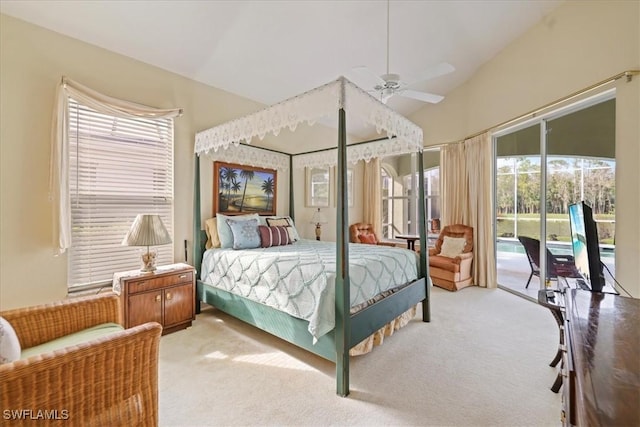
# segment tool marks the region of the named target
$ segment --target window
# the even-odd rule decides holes
[[[439,220],[440,218],[440,195],[439,191],[440,187],[439,176],[439,167],[435,167],[424,172],[425,195],[426,203],[426,209],[427,231],[439,232],[440,226]]]
[[[403,184],[403,180],[396,179],[389,166],[381,166],[382,211],[382,238],[391,239],[397,234],[408,233],[410,221],[408,217],[410,199],[406,188]]]
[[[382,229],[384,238],[391,239],[398,234],[418,234],[419,230],[417,225],[418,211],[418,205],[417,200],[419,175],[415,167],[415,154],[383,158],[381,168],[382,210]],[[433,222],[434,219],[439,220],[440,216],[439,172],[439,149],[425,151],[425,165],[424,176],[427,231],[438,229],[439,222]],[[399,171],[396,175],[395,169]]]
[[[68,287],[73,290],[110,283],[114,272],[140,268],[140,253],[148,249],[122,246],[122,241],[137,214],[142,213],[159,214],[171,236],[173,220],[173,120],[169,118],[156,119],[122,118],[100,113],[69,98],[68,117],[69,169],[69,182],[72,244],[68,256]],[[173,245],[165,245],[150,249],[158,251],[158,265],[173,262]]]
[[[439,176],[439,167],[435,167],[424,171],[425,210],[427,228],[427,232],[431,231],[438,232],[439,228],[439,222],[433,222],[434,219],[439,220],[440,216]],[[416,182],[415,194],[418,194],[417,181],[419,178],[419,174],[415,173],[415,180],[412,180],[410,176],[404,177],[405,186],[408,190],[409,194],[414,194],[412,183]],[[418,218],[418,205],[415,203],[410,203],[414,206],[413,213],[413,217],[409,219],[409,224],[417,223],[412,218]],[[408,234],[418,234],[419,231],[417,226],[413,227],[409,226]]]

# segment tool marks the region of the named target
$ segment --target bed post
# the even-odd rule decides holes
[[[430,288],[427,259],[428,249],[426,234],[426,210],[425,205],[426,201],[425,197],[424,178],[424,165],[423,152],[419,151],[417,156],[418,160],[418,169],[419,173],[418,186],[418,193],[420,202],[418,205],[419,229],[420,241],[420,259],[419,263],[420,269],[420,277],[425,279],[425,298],[422,302],[423,322],[430,322]]]
[[[335,301],[335,325],[337,394],[343,397],[349,395],[349,354],[350,332],[350,289],[348,259],[348,204],[346,164],[346,114],[342,107],[339,111],[338,128],[337,201],[337,219],[336,252],[337,250]]]
[[[195,155],[194,176],[194,198],[193,207],[194,211],[193,218],[193,237],[192,260],[193,265],[196,271],[196,280],[200,273],[202,258],[201,247],[202,249],[201,238],[201,213],[200,190],[200,160],[198,155]],[[196,299],[195,303],[196,313],[200,313],[200,306],[196,292]]]
[[[294,206],[294,190],[293,186],[294,182],[293,173],[293,156],[289,155],[289,215],[291,219],[295,222]]]

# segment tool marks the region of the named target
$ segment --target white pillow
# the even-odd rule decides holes
[[[241,220],[254,219],[259,220],[259,214],[254,214],[242,215],[230,216],[217,213],[216,217],[217,219],[217,225],[218,235],[220,242],[220,248],[233,248],[234,240],[233,234],[231,229],[227,222],[227,219]]]
[[[444,257],[454,258],[458,256],[463,252],[466,242],[466,238],[455,238],[447,236],[444,236],[443,243],[441,247],[440,256],[446,256]]]
[[[13,328],[7,320],[0,316],[0,364],[12,362],[19,359],[21,354],[20,342]]]

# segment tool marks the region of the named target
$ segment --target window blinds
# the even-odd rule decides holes
[[[122,118],[100,113],[69,98],[68,117],[69,163],[69,183],[72,238],[68,261],[68,287],[74,290],[110,283],[114,272],[140,269],[140,255],[148,248],[122,246],[122,241],[138,213],[159,214],[168,231],[172,236],[173,216],[173,120],[169,118],[155,119],[140,119]],[[158,254],[157,265],[173,263],[173,244],[149,248]]]

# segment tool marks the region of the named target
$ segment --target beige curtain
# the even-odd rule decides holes
[[[488,132],[481,135],[467,140],[462,143],[450,144],[441,149],[441,159],[440,172],[441,186],[442,226],[453,224],[464,224],[474,228],[474,253],[473,272],[474,284],[483,287],[493,288],[497,287],[497,278],[493,236],[493,188],[492,175],[493,161],[491,139]]]
[[[467,214],[468,199],[466,167],[466,162],[464,148],[464,144],[460,143],[448,144],[441,149],[440,175],[441,185],[441,227],[452,224],[467,224]]]
[[[465,150],[468,193],[468,203],[467,214],[468,224],[474,228],[474,258],[473,269],[474,283],[479,286],[490,288],[497,288],[496,262],[494,247],[493,218],[493,191],[492,172],[493,164],[492,145],[489,133],[486,133],[464,141]]]
[[[363,221],[372,225],[377,237],[381,238],[381,221],[382,199],[381,197],[380,158],[372,158],[369,162],[365,162],[364,168],[363,203],[364,208],[363,215]]]
[[[57,89],[52,121],[49,198],[53,207],[53,239],[54,251],[56,255],[64,253],[71,243],[69,179],[68,174],[69,148],[67,135],[68,121],[68,98],[71,97],[77,101],[101,113],[127,118],[149,118],[153,119],[178,117],[181,113],[181,109],[159,109],[113,98],[95,91],[63,76],[61,83]]]

